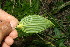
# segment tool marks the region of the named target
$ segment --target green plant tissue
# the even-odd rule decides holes
[[[20,23],[19,21],[19,26],[18,24],[16,28],[20,28],[23,32],[28,33],[39,33],[48,28],[52,27],[54,24],[49,20],[41,16],[37,15],[31,15],[27,16],[21,19]]]

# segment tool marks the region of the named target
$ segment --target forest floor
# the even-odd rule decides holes
[[[23,15],[27,15],[32,14],[36,13],[34,14],[37,14],[49,19],[50,20],[55,24],[55,28],[50,28],[45,30],[44,33],[36,35],[35,33],[34,35],[25,37],[26,36],[19,37],[16,39],[15,40],[14,44],[10,47],[70,47],[70,3],[63,7],[64,6],[61,6],[65,4],[63,3],[70,2],[69,0],[40,0],[40,2],[37,2],[40,4],[36,4],[36,1],[35,4],[38,5],[35,10],[33,10],[34,8],[31,9],[32,11],[33,9],[32,13],[31,13],[27,10],[31,10],[26,8],[28,7],[29,6],[25,6],[25,8],[23,7],[21,8],[24,8],[25,9],[24,12],[22,12],[21,11],[24,10],[20,8],[22,6],[19,6],[21,3],[23,4],[27,4],[28,3],[22,3],[22,1],[24,0],[21,0],[20,2],[20,4],[16,5],[15,6],[14,13],[13,13],[8,10],[10,10],[13,8],[9,9],[11,8],[7,9],[5,8],[7,7],[3,8],[3,9],[9,13],[13,15],[20,20],[22,16],[16,16],[16,15],[22,15],[23,13],[27,13]],[[19,3],[18,1],[15,2]],[[33,11],[36,11],[34,13],[33,12]],[[3,4],[2,7],[4,7]],[[40,6],[39,8],[37,7]],[[7,5],[9,5],[8,3]],[[18,8],[16,8],[17,6]],[[17,12],[19,13],[17,14],[17,13]],[[20,14],[19,12],[20,12],[21,12]]]

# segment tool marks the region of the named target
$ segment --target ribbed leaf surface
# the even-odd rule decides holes
[[[37,15],[30,15],[26,17],[25,17],[22,19],[21,20],[19,23],[20,24],[16,27],[19,28],[24,32],[27,33],[38,33],[46,29],[47,28],[48,28],[54,25],[51,21],[41,16]]]

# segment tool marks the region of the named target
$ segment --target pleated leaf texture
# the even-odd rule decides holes
[[[54,24],[49,20],[41,16],[37,15],[31,15],[27,16],[21,19],[21,21],[20,21],[18,26],[16,27],[19,28],[24,32],[27,33],[39,33],[48,28],[52,27]]]

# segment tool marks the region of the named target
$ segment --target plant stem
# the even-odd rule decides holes
[[[70,5],[70,1],[69,1],[65,3],[60,6],[57,7],[52,10],[52,13],[55,14],[63,8],[69,5]]]
[[[47,41],[45,40],[41,37],[41,36],[36,33],[39,38],[44,41]]]
[[[49,44],[53,46],[56,46],[50,42],[43,39],[40,35],[36,33],[37,36],[47,44]]]
[[[30,6],[31,8],[32,1],[33,0],[30,0]]]

